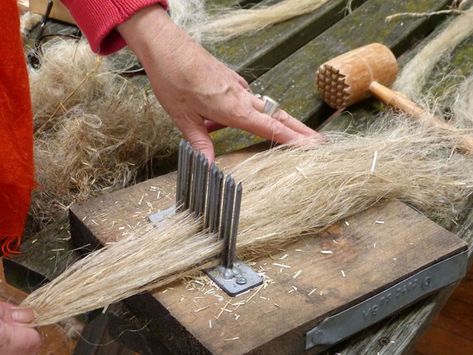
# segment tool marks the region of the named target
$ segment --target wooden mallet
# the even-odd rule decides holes
[[[443,120],[429,114],[401,93],[388,88],[395,81],[398,71],[396,58],[389,48],[379,43],[374,43],[356,49],[341,55],[321,65],[316,73],[316,81],[319,92],[326,103],[334,109],[343,109],[369,97],[374,96],[386,104],[402,111],[415,118],[434,126],[447,130],[455,130],[455,128]],[[459,142],[461,150],[469,154],[473,154],[473,139],[464,138]]]

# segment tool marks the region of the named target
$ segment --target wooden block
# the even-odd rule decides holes
[[[67,8],[58,0],[54,0],[52,9],[49,17],[58,20],[75,25],[75,21],[70,14]],[[29,8],[31,12],[39,14],[44,15],[48,4],[48,0],[30,0]]]
[[[130,304],[138,312],[154,319],[163,327],[156,335],[172,352],[183,353],[208,352],[219,354],[237,354],[253,352],[277,353],[296,353],[304,351],[304,334],[330,314],[338,312],[386,288],[412,274],[434,263],[466,248],[465,243],[424,216],[398,201],[392,201],[381,206],[352,217],[315,237],[306,237],[278,254],[259,259],[254,267],[265,272],[273,282],[263,289],[256,289],[244,296],[231,298],[216,289],[212,289],[218,296],[200,291],[191,291],[182,283],[176,283],[163,290],[157,290],[149,299],[138,298]],[[80,243],[89,243],[95,239],[102,244],[120,239],[123,232],[139,223],[147,223],[147,215],[172,204],[174,200],[175,174],[171,173],[71,208],[71,231],[73,239]],[[230,167],[264,147],[259,146],[247,151],[240,151],[220,158],[220,166]]]

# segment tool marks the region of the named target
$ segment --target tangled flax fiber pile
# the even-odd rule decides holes
[[[40,70],[30,72],[30,82],[34,122],[36,177],[39,186],[33,196],[31,212],[36,223],[43,225],[65,213],[70,203],[125,186],[135,179],[139,171],[153,158],[161,158],[170,154],[179,137],[170,120],[157,102],[152,92],[144,90],[140,84],[119,74],[131,64],[124,55],[110,59],[101,58],[93,54],[85,41],[60,40],[49,44],[44,48]]]
[[[455,151],[456,143],[462,138],[473,133],[473,79],[469,78],[458,91],[457,98],[453,105],[455,130],[442,131],[413,123],[403,117],[390,113],[363,135],[351,135],[340,133],[329,133],[330,144],[301,148],[281,147],[259,154],[237,166],[231,173],[239,180],[243,181],[245,191],[242,206],[238,247],[239,256],[257,255],[287,243],[302,235],[315,233],[340,220],[363,210],[384,199],[397,198],[414,205],[434,218],[450,219],[473,190],[473,160]],[[123,239],[89,255],[73,265],[55,280],[34,292],[23,302],[23,306],[32,307],[38,315],[34,325],[46,325],[77,314],[104,306],[143,291],[159,287],[203,267],[215,264],[221,245],[214,236],[199,230],[199,222],[184,212],[164,221],[158,228],[142,227]],[[55,126],[54,120],[48,120],[46,116],[36,129]]]

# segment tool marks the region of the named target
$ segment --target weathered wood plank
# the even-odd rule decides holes
[[[267,28],[255,34],[241,36],[232,40],[209,47],[209,51],[250,81],[267,71],[282,60],[324,31],[339,20],[345,15],[346,0],[331,0],[312,13]],[[352,2],[353,10],[361,5],[365,0],[356,0]],[[262,3],[270,5],[278,1],[270,0]]]
[[[372,0],[363,4],[350,15],[340,21],[321,35],[293,54],[285,61],[276,66],[270,71],[253,83],[252,88],[256,92],[263,92],[277,100],[291,113],[304,120],[314,114],[321,107],[321,101],[314,89],[314,74],[317,68],[327,60],[352,49],[373,42],[380,42],[391,48],[398,56],[402,51],[406,43],[428,21],[424,20],[386,23],[385,18],[390,14],[407,11],[415,12],[434,11],[443,7],[450,3],[450,0],[436,1],[429,0],[388,2],[380,0]]]

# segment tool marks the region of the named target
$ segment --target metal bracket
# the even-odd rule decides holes
[[[249,266],[240,260],[236,258],[233,263],[233,267],[229,269],[221,265],[205,271],[210,278],[229,295],[233,297],[250,289],[258,286],[263,283],[262,277]]]
[[[234,178],[230,176],[225,177],[222,171],[213,163],[209,166],[207,158],[201,153],[193,150],[188,142],[180,141],[179,152],[176,191],[176,204],[167,209],[162,210],[149,216],[149,221],[156,225],[165,218],[178,212],[186,210],[193,213],[197,219],[202,217],[202,229],[214,234],[219,240],[223,240],[223,245],[221,265],[213,269],[205,271],[213,281],[219,285],[229,295],[234,296],[263,283],[262,277],[249,266],[235,257],[241,201],[243,188],[241,183],[236,185]]]
[[[468,252],[464,251],[428,267],[364,301],[335,315],[328,317],[314,328],[306,333],[306,351],[316,346],[325,347],[331,346],[387,317],[420,299],[444,287],[461,279],[465,276],[467,269]]]

